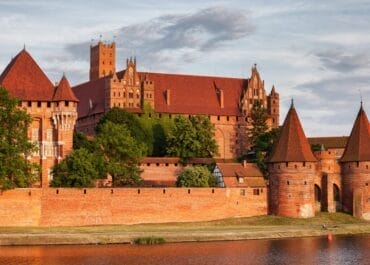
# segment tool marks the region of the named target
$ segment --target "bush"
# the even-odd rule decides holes
[[[165,243],[165,239],[161,237],[157,237],[151,236],[149,237],[142,237],[134,239],[134,244],[141,245],[150,245],[161,244]]]
[[[179,187],[204,187],[217,186],[217,180],[211,173],[206,166],[195,166],[193,167],[189,167],[187,168],[178,176],[176,184]]]

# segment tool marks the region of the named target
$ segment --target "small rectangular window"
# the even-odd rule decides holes
[[[259,195],[260,193],[259,189],[253,189],[253,195]]]

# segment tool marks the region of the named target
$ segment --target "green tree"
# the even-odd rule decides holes
[[[94,164],[95,169],[98,173],[99,176],[98,179],[105,178],[107,173],[106,172],[104,159],[98,147],[98,145],[95,139],[91,137],[87,137],[84,133],[80,132],[75,132],[73,138],[73,149],[76,150],[83,148],[90,152],[94,157]]]
[[[190,120],[194,129],[195,129],[196,133],[196,139],[198,140],[199,144],[199,148],[196,153],[197,158],[198,157],[212,157],[216,155],[217,155],[218,150],[218,146],[216,142],[214,137],[215,135],[215,128],[208,117],[201,115],[191,116]]]
[[[140,143],[144,143],[146,147],[145,155],[151,156],[153,149],[153,136],[150,125],[144,127],[143,124],[138,117],[134,114],[120,108],[115,107],[111,109],[100,119],[96,128],[98,135],[102,129],[102,126],[108,121],[116,124],[125,125],[128,129],[130,134],[136,141]]]
[[[173,128],[169,133],[167,139],[167,154],[170,156],[179,156],[183,162],[185,162],[194,157],[213,157],[217,152],[218,147],[214,138],[215,131],[214,127],[207,117],[203,116],[194,116],[189,119],[182,116],[177,116],[174,120],[174,124]]]
[[[206,166],[192,166],[194,167],[189,167],[187,168],[178,176],[176,184],[179,187],[204,187],[217,186],[217,180],[211,173]]]
[[[256,102],[253,106],[251,112],[251,128],[249,131],[249,135],[250,143],[252,147],[256,145],[258,138],[263,134],[268,131],[267,119],[268,119],[267,111],[266,110],[260,102]]]
[[[169,134],[167,140],[167,154],[170,156],[177,156],[181,158],[183,162],[187,161],[191,158],[197,156],[197,151],[201,148],[200,143],[197,138],[197,133],[190,120],[182,116],[177,116],[174,120],[174,126],[173,130]]]
[[[34,181],[39,180],[40,176],[39,168],[37,164],[30,162],[27,158],[37,149],[35,145],[29,142],[27,135],[27,131],[31,121],[31,117],[23,110],[17,107],[19,101],[16,99],[10,96],[6,89],[0,87],[0,185],[2,189],[6,189],[18,187],[29,187]]]
[[[68,156],[53,168],[52,172],[53,176],[53,180],[51,182],[51,186],[56,187],[90,187],[94,186],[94,181],[100,177],[99,172],[96,168],[96,156],[85,148],[81,148],[74,151]]]
[[[265,132],[260,135],[256,137],[255,144],[251,149],[246,158],[248,160],[252,162],[257,164],[257,165],[261,170],[261,171],[265,173],[267,172],[267,168],[266,159],[269,155],[271,152],[275,142],[278,140],[279,129],[277,128],[272,129],[272,130]]]
[[[99,150],[104,158],[106,171],[112,176],[112,181],[114,186],[134,186],[140,184],[141,180],[140,175],[140,170],[137,165],[145,152],[145,145],[137,142],[131,135],[126,126],[117,124],[108,121],[101,125],[99,132],[96,138]]]

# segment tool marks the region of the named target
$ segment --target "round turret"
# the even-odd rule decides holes
[[[361,106],[346,146],[345,150],[341,159],[342,181],[342,186],[343,210],[346,212],[351,213],[355,216],[361,218],[370,219],[370,206],[367,200],[369,194],[368,190],[368,186],[370,182],[370,128],[368,119],[365,112]]]
[[[313,154],[300,122],[293,103],[284,122],[277,142],[270,157],[268,169],[269,177],[269,210],[270,214],[274,214],[282,216],[304,218],[312,217],[315,213],[315,205],[314,182],[316,171],[316,165],[317,161]]]

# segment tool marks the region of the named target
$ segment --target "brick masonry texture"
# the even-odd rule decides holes
[[[241,189],[237,188],[165,188],[133,188],[99,189],[95,188],[85,189],[50,189],[17,189],[2,192],[0,196],[0,226],[77,226],[123,224],[152,223],[177,222],[206,221],[226,218],[254,216],[267,214],[267,193],[265,189],[258,195],[253,195],[253,189],[245,188],[245,195],[241,195]]]

